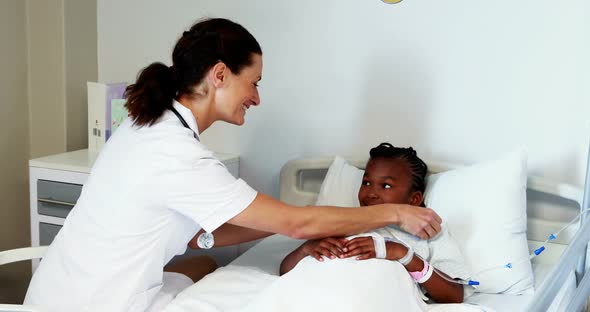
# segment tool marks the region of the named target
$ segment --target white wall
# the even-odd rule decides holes
[[[65,99],[66,113],[65,117],[66,131],[66,151],[72,151],[87,148],[88,144],[87,94],[86,81],[96,81],[98,77],[97,54],[97,5],[96,0],[64,0],[63,5],[63,30],[64,44],[63,57],[65,61]]]
[[[241,129],[230,125],[218,124],[206,132],[204,140],[214,150],[239,153],[241,157],[241,176],[258,190],[277,195],[279,168],[289,159],[308,155],[329,154],[366,155],[369,148],[383,141],[414,146],[424,158],[463,163],[472,163],[493,157],[520,145],[528,146],[530,154],[529,166],[532,173],[582,185],[590,130],[590,3],[583,0],[470,1],[466,0],[427,1],[407,0],[395,5],[388,5],[379,0],[283,1],[269,0],[247,1],[216,0],[192,1],[98,0],[98,47],[99,81],[133,81],[139,69],[154,61],[169,63],[172,48],[179,35],[196,20],[205,16],[230,18],[242,24],[254,34],[263,48],[264,68],[261,86],[262,105],[248,111],[247,122]]]
[[[30,154],[32,158],[87,148],[87,105],[86,82],[97,80],[97,7],[96,0],[65,0],[43,1],[27,0],[27,33],[30,46],[28,50],[28,88],[30,111]]]
[[[28,85],[30,124],[30,158],[65,152],[67,136],[66,117],[65,67],[64,46],[64,1],[27,1],[27,35],[29,44],[28,55]]]
[[[96,15],[96,0],[23,1],[19,0],[1,0],[0,5],[0,93],[0,194],[0,251],[30,246],[28,159],[36,157],[86,147],[87,112],[85,81],[97,79]],[[31,267],[29,261],[0,266],[0,303],[22,303],[31,275]]]
[[[29,224],[27,162],[29,155],[29,113],[27,101],[27,47],[26,24],[26,7],[25,2],[18,0],[5,0],[0,2],[0,55],[0,123],[0,190],[0,251],[22,247],[30,245]],[[0,266],[0,303],[21,303],[30,278],[30,262],[21,262],[7,265]]]

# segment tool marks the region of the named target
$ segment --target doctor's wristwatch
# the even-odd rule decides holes
[[[197,240],[197,244],[199,248],[204,249],[209,249],[213,247],[214,245],[214,237],[212,233],[204,232],[198,236]]]

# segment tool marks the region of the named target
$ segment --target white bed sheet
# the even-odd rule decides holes
[[[233,265],[255,267],[271,274],[278,275],[280,264],[283,258],[305,241],[303,240],[297,240],[279,235],[274,235],[267,238],[248,250],[229,264]],[[529,302],[533,297],[533,295],[524,295],[518,296],[508,295],[476,293],[465,300],[469,303],[487,307],[499,312],[504,311],[523,311]],[[575,289],[575,278],[573,272],[568,278],[567,282],[561,290],[557,297],[556,303],[548,311],[556,310],[560,301],[566,296],[571,295],[573,287]],[[533,269],[535,277],[535,288],[539,287],[551,269],[551,265],[545,264],[533,264]]]
[[[275,275],[279,275],[280,264],[285,257],[304,242],[306,240],[298,240],[277,234],[266,238],[245,252],[229,264],[234,265],[256,267],[268,273]]]

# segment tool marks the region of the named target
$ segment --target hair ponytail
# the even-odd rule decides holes
[[[141,71],[138,76],[136,83],[128,86],[125,91],[127,101],[125,105],[135,125],[141,126],[152,125],[156,120],[160,118],[165,111],[171,107],[177,90],[173,69],[161,63],[152,63]]]

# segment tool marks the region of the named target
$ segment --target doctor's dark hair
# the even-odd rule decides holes
[[[152,125],[168,109],[172,107],[173,100],[183,95],[193,95],[193,88],[201,82],[209,69],[219,62],[223,62],[235,75],[239,74],[242,69],[252,64],[254,54],[262,54],[261,47],[254,37],[242,26],[229,20],[220,18],[212,18],[195,23],[189,30],[184,32],[181,38],[177,41],[172,54],[172,66],[169,67],[161,63],[153,63],[140,71],[135,84],[129,85],[126,89],[125,94],[127,101],[125,105],[137,126]]]
[[[417,156],[417,152],[411,147],[406,148],[396,147],[388,143],[381,143],[379,146],[375,147],[370,150],[370,159],[380,158],[401,159],[407,161],[408,165],[409,165],[412,177],[412,184],[410,190],[412,192],[419,191],[423,194],[425,192],[426,184],[425,178],[428,171],[427,165]]]

